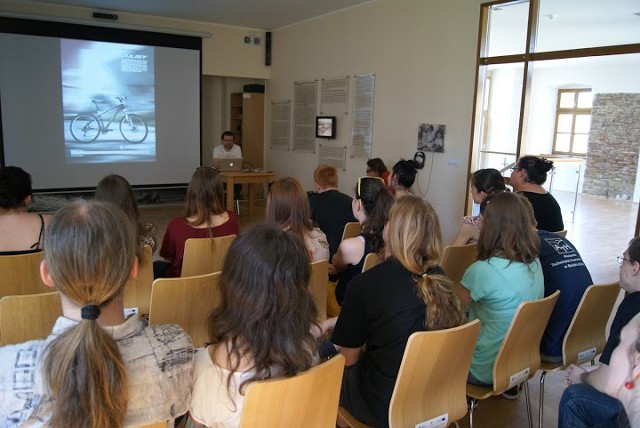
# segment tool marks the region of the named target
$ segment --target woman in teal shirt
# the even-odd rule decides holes
[[[494,361],[517,308],[521,302],[543,299],[544,289],[543,274],[538,257],[539,247],[539,240],[536,233],[536,225],[531,205],[527,200],[517,194],[506,192],[487,196],[481,206],[482,221],[478,245],[478,260],[467,269],[461,281],[459,292],[462,301],[469,303],[469,320],[480,319],[481,326],[470,369],[469,382],[480,385],[492,385]]]

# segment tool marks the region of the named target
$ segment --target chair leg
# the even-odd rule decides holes
[[[527,410],[527,414],[528,418],[529,428],[533,428],[532,415],[530,402],[530,398],[528,380],[524,382],[525,395]]]
[[[543,422],[544,402],[544,387],[546,374],[547,372],[545,371],[541,371],[540,382],[539,406],[539,428],[543,428]]]
[[[478,400],[477,400],[473,398],[469,398],[469,416],[470,428],[473,428],[473,412],[476,407],[477,409],[478,404]]]

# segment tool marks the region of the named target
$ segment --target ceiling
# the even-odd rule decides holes
[[[85,7],[117,12],[127,12],[199,21],[264,30],[273,30],[326,14],[376,0],[42,0],[46,3],[50,3]]]

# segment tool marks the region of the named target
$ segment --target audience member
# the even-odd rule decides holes
[[[546,159],[533,156],[524,156],[519,159],[515,167],[512,168],[512,173],[510,179],[510,184],[514,190],[528,199],[532,205],[538,229],[554,232],[564,230],[564,225],[560,206],[556,200],[542,185],[547,180],[547,172],[553,168],[553,162]]]
[[[615,420],[621,410],[618,403],[602,400],[597,407],[589,404],[593,391],[606,392],[605,385],[607,380],[612,374],[612,352],[619,344],[623,327],[628,324],[640,311],[640,237],[634,237],[621,257],[616,258],[620,264],[619,281],[621,288],[628,293],[620,303],[610,328],[608,339],[604,349],[600,357],[598,365],[586,367],[571,365],[566,378],[568,386],[583,383],[587,385],[571,389],[570,395],[576,406],[580,406],[583,417],[591,421],[587,426],[605,426],[603,421]]]
[[[127,180],[123,176],[112,174],[106,176],[98,183],[95,194],[95,199],[113,203],[122,209],[130,221],[132,221],[137,230],[138,242],[140,246],[149,245],[154,253],[157,247],[157,240],[156,236],[158,229],[154,224],[147,222],[141,222],[137,201],[133,189]]]
[[[239,427],[246,387],[254,381],[284,376],[292,376],[318,363],[315,338],[311,331],[317,317],[317,311],[308,289],[310,267],[303,242],[294,235],[269,224],[261,224],[244,231],[231,245],[220,276],[221,303],[211,314],[207,322],[211,344],[204,350],[196,353],[191,411],[191,416],[195,421],[208,427]]]
[[[640,408],[638,404],[640,397],[640,386],[638,382],[640,375],[640,314],[634,317],[622,330],[619,343],[612,353],[609,368],[602,380],[601,390],[589,384],[583,383],[572,384],[564,391],[559,405],[558,424],[559,428],[598,427],[640,427]]]
[[[565,238],[553,232],[539,230],[537,233],[540,240],[540,252],[539,257],[543,272],[544,280],[544,296],[548,296],[559,290],[560,294],[557,300],[542,338],[540,347],[542,360],[548,362],[563,362],[562,349],[564,337],[575,313],[586,288],[593,284],[591,276],[579,253],[571,242]]]
[[[312,193],[309,195],[310,217],[326,235],[329,244],[330,260],[335,253],[341,240],[345,224],[349,222],[355,222],[356,220],[352,212],[352,198],[345,194],[337,190],[338,184],[338,173],[336,168],[332,166],[324,164],[319,164],[314,172],[314,180],[317,193]]]
[[[407,196],[396,201],[390,211],[389,221],[384,230],[385,247],[388,258],[380,264],[352,280],[346,294],[343,308],[338,318],[332,318],[323,323],[323,331],[335,326],[331,339],[346,359],[346,367],[343,379],[340,404],[363,423],[377,427],[388,426],[388,408],[407,341],[410,335],[416,331],[445,329],[463,324],[466,320],[459,300],[453,289],[453,285],[438,265],[441,254],[441,234],[437,215],[430,205],[418,197]]]
[[[489,386],[493,384],[493,367],[496,356],[511,322],[520,303],[542,298],[544,293],[543,272],[538,258],[540,242],[536,234],[535,222],[530,204],[522,197],[509,192],[488,195],[481,204],[482,225],[478,243],[478,260],[467,269],[461,281],[462,286],[458,290],[463,304],[469,304],[469,320],[480,319],[481,325],[478,339],[472,360],[468,382],[476,385]],[[516,386],[510,393],[506,398],[516,398],[518,390]]]
[[[304,241],[309,261],[329,260],[329,246],[326,236],[322,230],[313,226],[310,216],[309,202],[306,193],[297,179],[290,177],[286,177],[276,181],[271,185],[267,199],[266,216],[266,221],[279,226],[284,230],[290,231]]]
[[[8,166],[0,168],[0,255],[13,255],[37,252],[42,250],[44,233],[47,226],[51,219],[51,215],[29,213],[27,209],[32,200],[31,176],[20,167]]]
[[[337,304],[341,306],[349,282],[357,275],[361,273],[366,255],[373,252],[382,255],[384,244],[382,233],[387,220],[389,211],[395,201],[385,186],[383,180],[377,177],[362,177],[358,181],[354,197],[352,201],[352,208],[353,214],[361,225],[362,233],[358,236],[346,239],[341,242],[329,268],[329,273],[337,276],[335,293],[329,292],[330,298],[333,293]],[[329,299],[331,306],[333,299]]]
[[[487,195],[500,192],[504,192],[506,189],[504,178],[498,170],[491,168],[477,170],[473,173],[471,179],[471,195],[474,203],[481,204]],[[464,216],[458,233],[452,245],[465,245],[477,243],[480,232],[480,215],[475,216]]]
[[[46,234],[44,258],[39,270],[44,283],[60,291],[63,316],[57,320],[49,338],[0,348],[0,418],[3,426],[89,427],[93,428],[139,426],[161,421],[171,421],[188,410],[193,364],[193,349],[189,338],[178,325],[160,325],[149,327],[145,321],[137,316],[123,317],[123,290],[127,280],[136,276],[138,265],[136,257],[137,240],[134,227],[121,210],[108,203],[97,201],[75,201],[62,208],[55,214]]]
[[[226,210],[223,193],[223,185],[219,171],[211,167],[204,166],[196,169],[188,186],[183,216],[172,219],[167,226],[159,254],[169,262],[154,261],[154,277],[180,277],[186,240],[190,238],[211,238],[239,234],[239,225],[236,213]]]
[[[417,172],[417,162],[413,160],[405,160],[401,159],[392,167],[391,183],[390,187],[396,198],[399,198],[403,196],[412,194],[411,188],[414,184]]]
[[[221,136],[221,143],[213,148],[213,168],[219,168],[221,158],[242,158],[242,151],[240,146],[235,143],[235,138],[234,134],[230,131],[224,131]]]
[[[372,158],[367,161],[367,165],[366,172],[367,176],[374,177],[379,177],[383,179],[387,188],[391,187],[390,186],[390,176],[391,174],[388,170],[382,159],[378,158]]]

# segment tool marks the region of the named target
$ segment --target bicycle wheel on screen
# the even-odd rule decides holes
[[[100,133],[100,126],[96,117],[89,114],[79,114],[73,118],[70,124],[70,131],[73,138],[79,142],[88,143],[95,141]]]
[[[120,123],[120,131],[124,139],[129,142],[134,143],[140,143],[145,140],[148,134],[148,128],[146,124],[142,118],[134,114],[128,114],[128,118],[124,116]]]

